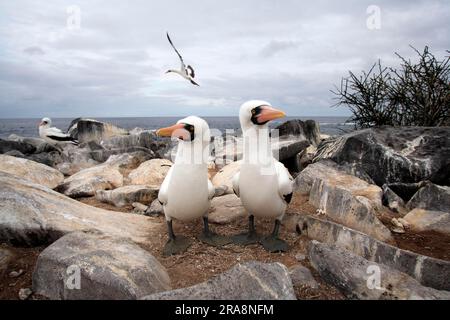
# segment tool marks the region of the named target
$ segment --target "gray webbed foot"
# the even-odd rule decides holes
[[[231,239],[228,237],[219,235],[209,230],[209,226],[208,219],[207,217],[203,217],[204,226],[204,230],[203,231],[198,237],[198,239],[202,242],[212,246],[218,247],[231,243]]]
[[[232,241],[233,243],[246,246],[246,245],[258,243],[260,241],[261,237],[256,232],[255,226],[254,223],[254,216],[250,214],[249,219],[249,229],[247,233],[239,234],[232,237]]]
[[[260,242],[266,251],[271,252],[286,252],[289,248],[287,243],[283,240],[279,239],[278,234],[279,236],[279,228],[281,223],[279,219],[275,221],[274,229],[271,235],[264,237]]]

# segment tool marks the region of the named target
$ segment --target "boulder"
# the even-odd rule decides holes
[[[64,180],[56,189],[58,191],[73,198],[94,196],[96,191],[101,190],[108,190],[123,186],[123,177],[117,166],[103,164],[94,167],[82,170]]]
[[[346,174],[335,169],[319,163],[308,166],[304,171],[300,173],[296,180],[296,185],[304,181],[305,186],[301,186],[305,190],[310,178],[314,178],[309,195],[309,203],[317,208],[321,212],[325,213],[329,218],[342,224],[370,235],[382,241],[391,242],[393,239],[389,230],[377,217],[376,210],[382,207],[381,201],[382,191],[378,186],[370,184],[354,176]]]
[[[217,187],[223,186],[227,186],[227,193],[232,194],[234,193],[232,184],[232,180],[235,174],[240,171],[240,167],[242,160],[234,162],[228,164],[218,171],[212,179],[211,181],[214,186]]]
[[[316,289],[318,288],[318,284],[317,282],[312,275],[311,271],[307,268],[300,264],[297,264],[288,269],[292,280],[294,287],[299,287],[306,286],[311,288]]]
[[[311,144],[307,140],[287,139],[280,139],[279,141],[272,143],[272,151],[275,158],[282,162],[294,157],[301,152],[307,148]]]
[[[432,183],[427,183],[425,186],[418,190],[416,194],[411,198],[407,204],[407,208],[410,210],[417,208],[435,211],[450,212],[450,187],[444,186],[439,186]]]
[[[61,183],[64,179],[63,174],[56,170],[50,167],[30,160],[4,155],[0,155],[0,171],[12,174],[25,179],[32,182],[45,186],[52,189]]]
[[[150,154],[142,151],[135,151],[137,152],[119,154],[115,155],[111,155],[106,161],[105,164],[114,166],[118,166],[120,169],[124,169],[129,170],[137,168],[141,164],[146,161],[150,160],[153,157]]]
[[[172,166],[172,162],[168,160],[164,159],[153,159],[143,163],[137,168],[135,170],[131,171],[128,177],[130,184],[141,185],[161,185],[171,166]]]
[[[132,202],[133,212],[139,214],[143,214],[148,210],[149,206],[143,204],[138,202]]]
[[[12,141],[1,139],[0,140],[0,154],[2,154],[15,150],[20,152],[23,154],[30,154],[35,152],[36,148],[28,143],[16,141]]]
[[[288,270],[282,263],[264,263],[252,261],[241,264],[238,264],[229,270],[202,283],[189,287],[155,294],[144,297],[145,300],[250,300],[295,300],[296,298]]]
[[[150,204],[158,195],[159,190],[159,186],[132,185],[120,187],[110,191],[100,190],[96,191],[95,195],[96,199],[102,202],[109,203],[117,207],[122,207],[137,202],[145,204]]]
[[[33,183],[13,175],[0,172],[0,240],[14,245],[29,246],[36,246],[51,243],[63,235],[73,231],[93,229],[101,231],[109,235],[129,238],[138,243],[148,243],[150,234],[159,228],[160,224],[150,221],[147,217],[105,210],[89,206],[69,198],[48,188]]]
[[[74,232],[64,236],[45,249],[39,256],[33,274],[33,292],[53,300],[113,300],[136,299],[151,294],[171,289],[169,277],[166,270],[151,254],[127,239],[111,237],[103,234],[90,232]],[[79,275],[79,279],[74,278]]]
[[[423,299],[430,300],[442,299],[446,300],[450,299],[450,292],[446,291],[441,291],[431,288],[423,286],[417,281],[411,277],[387,266],[369,261],[335,245],[322,244],[316,241],[310,243],[309,256],[312,265],[317,271],[325,282],[337,288],[349,299],[390,300],[406,299],[413,300]]]
[[[211,223],[220,224],[227,224],[232,222],[242,217],[246,217],[247,215],[246,211],[242,204],[240,199],[234,194],[228,194],[220,197],[216,197],[212,199],[210,208],[208,218]]]
[[[315,178],[322,178],[326,177],[330,175],[335,175],[344,174],[353,176],[360,179],[364,181],[368,184],[374,184],[370,177],[360,168],[356,165],[351,165],[347,164],[343,165],[339,165],[333,161],[329,160],[323,160],[309,165],[297,175],[295,182],[295,186],[298,191],[305,194],[309,194],[310,191]]]
[[[143,151],[147,153],[154,153],[157,157],[161,158],[166,151],[170,143],[164,139],[157,137],[154,131],[142,131],[123,136],[116,136],[105,139],[102,142],[102,146],[107,150],[117,151],[118,150],[127,150],[135,148]]]
[[[394,192],[385,184],[382,186],[383,194],[382,201],[384,206],[388,207],[391,210],[397,213],[403,213],[405,209],[405,204],[402,198],[401,198]]]
[[[330,244],[334,244],[374,262],[386,265],[401,272],[405,273],[419,281],[422,285],[432,287],[439,290],[450,290],[450,262],[426,256],[409,251],[401,249],[378,240],[365,234],[330,221],[327,221],[310,216],[304,215],[300,215],[298,222],[297,231],[311,239]]]
[[[158,201],[160,200],[156,199],[152,201],[152,202],[145,212],[143,213],[147,216],[155,216],[164,215],[164,210],[162,204]]]
[[[450,213],[448,212],[434,211],[417,208],[409,212],[404,218],[409,224],[413,230],[420,231],[433,231],[445,234],[450,236]]]
[[[324,141],[319,147],[314,161],[321,159],[330,159],[340,164],[345,163],[358,163],[370,177],[380,186],[386,183],[400,182],[411,183],[428,180],[440,185],[450,185],[450,138],[450,127],[379,127],[355,131],[336,138]]]
[[[60,151],[51,151],[47,152],[44,152],[31,154],[27,156],[25,156],[25,158],[45,165],[53,167],[56,167],[59,163],[63,162],[63,156],[62,156]]]
[[[383,186],[387,186],[388,187],[397,195],[402,199],[405,204],[417,193],[417,191],[428,183],[427,181],[420,181],[422,182],[414,183],[403,183],[401,182],[384,184]]]
[[[321,139],[319,124],[313,120],[308,120],[304,121],[297,119],[293,120],[290,120],[283,123],[275,128],[278,132],[279,136],[300,136],[306,140],[312,145],[316,146],[320,143]]]
[[[44,139],[35,137],[23,137],[16,134],[12,134],[8,136],[7,140],[12,141],[29,144],[37,149],[42,145],[44,145],[48,144]]]
[[[102,140],[113,136],[120,135],[127,135],[128,133],[125,129],[119,128],[111,124],[91,119],[76,118],[72,121],[69,127],[68,132],[72,137],[76,139],[81,143],[92,141],[100,142]]]
[[[222,196],[226,194],[228,194],[228,187],[225,185],[220,185],[222,186],[215,187],[215,190],[214,197],[218,197]]]

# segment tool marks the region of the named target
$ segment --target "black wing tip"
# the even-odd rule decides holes
[[[291,193],[283,196],[285,201],[289,204],[290,203],[292,199],[293,193]]]

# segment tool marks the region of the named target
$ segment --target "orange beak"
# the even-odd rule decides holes
[[[187,130],[184,129],[185,124],[179,123],[181,124],[176,124],[172,126],[159,129],[156,132],[157,135],[163,137],[168,137],[175,136],[179,138],[184,140],[186,135],[187,134],[188,134]]]
[[[263,123],[272,120],[285,117],[287,115],[282,111],[269,106],[262,106],[261,108],[262,110],[258,116],[257,117],[257,121],[261,123]]]

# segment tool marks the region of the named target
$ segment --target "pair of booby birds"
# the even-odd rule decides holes
[[[208,124],[203,119],[193,116],[180,120],[175,125],[157,130],[158,136],[175,137],[180,140],[174,164],[169,171],[161,186],[158,197],[163,206],[167,223],[169,239],[163,251],[164,255],[171,255],[185,251],[190,246],[190,242],[187,238],[173,234],[172,219],[187,221],[203,217],[204,229],[199,239],[208,244],[218,246],[233,242],[244,245],[260,242],[266,250],[273,252],[286,251],[288,247],[285,241],[278,238],[280,224],[292,196],[293,184],[292,178],[286,168],[273,157],[270,144],[268,121],[286,116],[283,112],[272,107],[267,101],[253,100],[245,103],[241,106],[239,117],[244,139],[244,151],[242,164],[239,172],[233,177],[233,188],[236,195],[240,197],[243,205],[249,214],[249,229],[247,233],[228,238],[215,234],[209,229],[208,220],[208,211],[210,202],[214,195],[214,187],[208,177],[207,161],[208,161],[210,137]],[[254,222],[254,216],[264,218],[275,218],[275,225],[272,234],[263,238],[256,233]]]
[[[63,132],[59,129],[55,127],[51,127],[52,123],[50,118],[44,117],[39,124],[39,136],[47,142],[53,145],[69,144],[78,145],[78,141],[70,136],[69,134]]]

